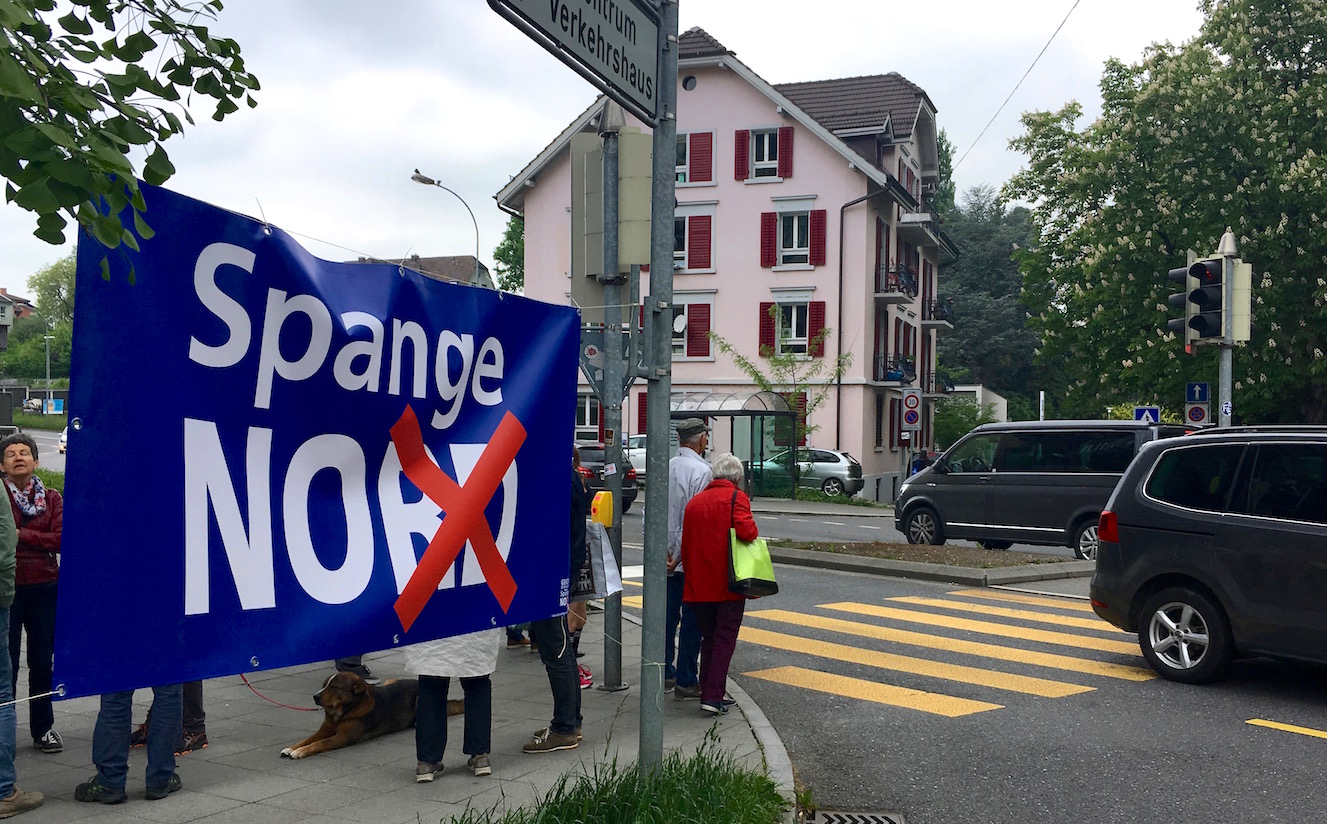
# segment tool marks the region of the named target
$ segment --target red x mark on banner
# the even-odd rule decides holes
[[[394,607],[404,630],[409,631],[449,568],[453,565],[466,541],[470,541],[485,579],[504,611],[508,609],[518,587],[496,545],[484,512],[526,438],[526,431],[517,418],[509,412],[505,414],[464,485],[459,485],[428,457],[425,451],[418,420],[408,405],[390,433],[407,478],[446,513],[430,543]]]

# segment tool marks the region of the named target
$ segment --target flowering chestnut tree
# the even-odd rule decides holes
[[[1032,203],[1035,244],[1018,252],[1031,326],[1041,334],[1040,360],[1061,369],[1068,380],[1063,412],[1100,418],[1109,405],[1141,397],[1174,409],[1181,406],[1185,381],[1217,380],[1217,348],[1200,345],[1187,357],[1181,338],[1165,331],[1166,319],[1179,313],[1166,305],[1166,296],[1183,288],[1165,279],[1167,270],[1185,265],[1187,249],[1208,258],[1228,227],[1237,239],[1239,257],[1253,265],[1253,340],[1235,350],[1233,396],[1236,421],[1327,423],[1327,128],[1327,5],[1319,0],[1203,0],[1204,23],[1198,36],[1182,45],[1153,44],[1136,64],[1108,61],[1101,81],[1103,112],[1099,120],[1078,129],[1082,109],[1072,101],[1059,111],[1024,114],[1024,132],[1012,145],[1028,156],[1028,165],[1006,184],[1005,195]]]

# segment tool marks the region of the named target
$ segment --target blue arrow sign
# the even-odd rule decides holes
[[[1186,402],[1191,403],[1207,403],[1209,400],[1209,384],[1204,382],[1191,382],[1186,384]]]
[[[1134,409],[1134,420],[1139,421],[1145,421],[1149,423],[1159,423],[1160,413],[1159,407],[1153,406],[1136,406]]]

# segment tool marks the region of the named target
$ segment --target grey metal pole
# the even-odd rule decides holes
[[[653,131],[650,294],[646,302],[650,335],[646,354],[647,382],[647,474],[644,556],[639,748],[638,764],[647,772],[658,772],[663,759],[664,642],[668,503],[668,477],[671,379],[671,328],[673,289],[673,230],[675,199],[676,116],[678,47],[678,4],[673,0],[660,0],[659,123]]]
[[[616,103],[609,102],[601,119],[600,130],[603,140],[603,270],[598,280],[604,284],[605,322],[604,357],[604,378],[602,384],[601,413],[604,417],[605,443],[605,469],[612,468],[612,474],[605,475],[606,486],[612,497],[613,518],[608,533],[619,570],[621,568],[622,471],[621,433],[623,388],[626,369],[622,349],[622,279],[618,271],[619,130],[624,119]],[[622,620],[621,593],[605,598],[603,666],[599,688],[612,691],[623,689],[621,652]]]
[[[1230,427],[1233,407],[1232,388],[1233,379],[1234,277],[1234,262],[1237,251],[1235,238],[1232,232],[1227,230],[1221,239],[1217,253],[1222,256],[1223,319],[1222,330],[1223,335],[1219,350],[1219,391],[1218,427]]]

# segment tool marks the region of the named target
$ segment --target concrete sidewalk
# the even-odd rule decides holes
[[[624,616],[622,666],[629,689],[618,692],[583,690],[584,739],[579,749],[534,755],[521,753],[521,746],[552,717],[552,701],[544,666],[527,648],[500,650],[498,669],[493,677],[492,776],[478,778],[469,774],[461,747],[462,717],[451,718],[444,773],[428,784],[416,784],[413,729],[298,761],[278,757],[281,749],[309,735],[320,724],[323,713],[284,708],[259,697],[237,676],[204,682],[209,747],[176,759],[184,790],[153,803],[143,800],[144,750],[131,750],[127,803],[112,806],[74,801],[73,788],[93,775],[91,740],[99,699],[83,698],[55,703],[56,728],[65,741],[65,752],[49,756],[31,749],[26,707],[19,707],[18,787],[45,793],[45,805],[14,820],[30,824],[80,821],[87,824],[145,822],[203,822],[211,824],[306,824],[317,822],[410,824],[446,821],[468,809],[509,808],[533,804],[557,784],[563,775],[615,760],[621,765],[633,764],[638,757],[640,706],[640,626]],[[738,763],[770,773],[787,799],[793,798],[792,771],[785,749],[759,709],[735,683],[729,684],[738,706],[719,718],[702,714],[698,701],[676,701],[670,693],[663,698],[665,751],[695,752],[713,726],[723,749],[733,753]],[[248,681],[268,699],[295,707],[313,707],[312,695],[332,671],[331,662],[251,674]],[[598,685],[603,661],[603,614],[592,612],[581,644]],[[376,676],[405,677],[400,650],[367,655],[364,659]],[[152,692],[142,689],[135,695],[135,722],[144,718]],[[460,685],[453,685],[452,697],[460,697]]]

